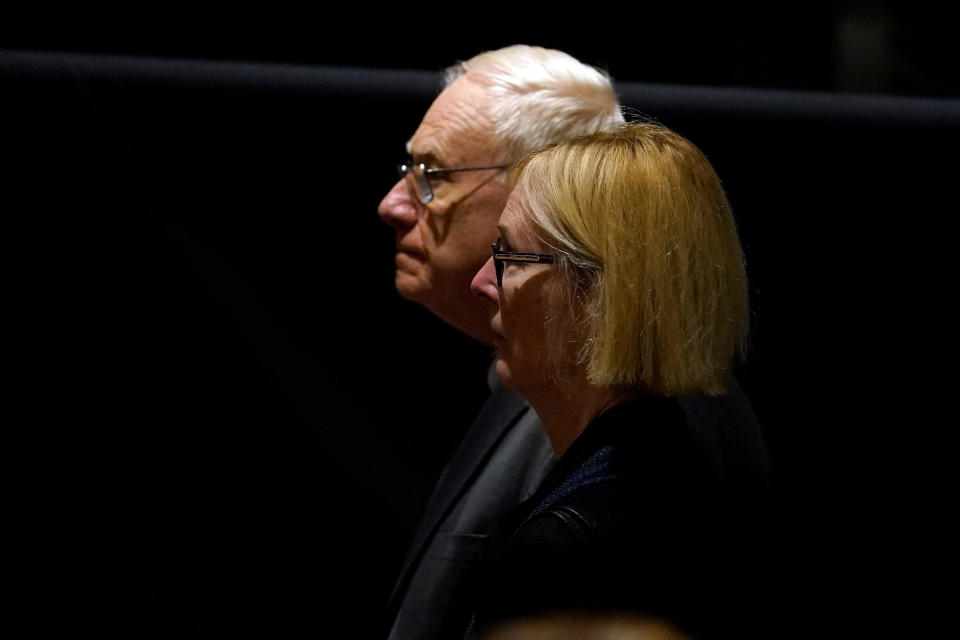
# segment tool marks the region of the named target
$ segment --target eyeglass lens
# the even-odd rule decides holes
[[[493,253],[493,260],[498,288],[502,288],[502,277],[504,266],[503,261],[497,259],[497,254],[500,250],[501,246],[501,239],[498,237],[496,244],[491,245],[491,249]]]
[[[417,195],[422,204],[427,204],[432,201],[434,196],[430,185],[429,180],[424,172],[422,165],[414,163],[402,163],[398,165],[398,172],[401,178],[405,178],[408,174],[412,174],[414,183],[417,190]]]

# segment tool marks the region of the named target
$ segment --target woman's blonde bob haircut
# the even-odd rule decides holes
[[[610,132],[592,134],[541,149],[524,157],[510,173],[520,205],[542,242],[556,253],[559,291],[572,310],[581,357],[591,383],[664,395],[723,394],[724,380],[735,356],[743,353],[748,327],[748,303],[744,263],[735,223],[719,178],[702,152],[687,140],[662,126],[636,122]]]

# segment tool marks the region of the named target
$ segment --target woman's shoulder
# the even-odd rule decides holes
[[[667,531],[670,537],[695,525],[720,521],[735,522],[742,517],[743,505],[759,506],[766,488],[765,459],[745,463],[728,455],[724,444],[736,439],[721,421],[710,424],[686,407],[687,398],[638,398],[613,408],[592,423],[558,466],[561,473],[549,480],[543,497],[516,532],[515,538],[528,544],[555,544],[560,547],[586,543],[613,543],[621,539],[633,541],[651,538],[658,531]],[[742,470],[754,462],[760,470]]]
[[[651,504],[636,501],[636,494],[622,481],[610,479],[585,486],[555,502],[552,506],[528,518],[506,545],[489,559],[483,568],[477,617],[487,623],[550,611],[600,610],[641,611],[647,614],[660,614],[679,623],[703,615],[708,605],[723,595],[717,586],[733,574],[725,563],[731,549],[730,540],[715,527],[698,526],[682,515],[671,514]]]
[[[541,549],[551,549],[561,552],[584,547],[608,548],[660,546],[667,541],[681,541],[687,532],[706,530],[694,523],[705,523],[721,515],[716,503],[702,488],[678,487],[678,483],[691,484],[688,478],[655,478],[658,487],[647,486],[633,473],[611,473],[572,486],[550,503],[539,506],[515,532],[509,544],[519,552]],[[617,467],[611,459],[611,471]]]

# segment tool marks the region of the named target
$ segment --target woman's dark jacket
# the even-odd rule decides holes
[[[768,462],[761,434],[751,410],[736,413],[742,418],[735,421],[723,412],[744,398],[738,387],[722,398],[686,398],[640,397],[618,404],[596,418],[567,450],[536,494],[505,519],[488,557],[461,586],[449,628],[470,628],[468,636],[510,619],[560,611],[608,611],[656,615],[706,637],[723,625],[738,624],[763,584],[759,575],[766,538]]]

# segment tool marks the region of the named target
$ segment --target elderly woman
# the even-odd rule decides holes
[[[719,179],[703,154],[687,140],[656,124],[633,124],[611,133],[595,134],[541,149],[522,160],[510,175],[515,185],[499,221],[500,234],[491,258],[473,280],[472,291],[490,300],[491,326],[498,337],[496,371],[505,386],[519,390],[537,411],[560,462],[535,496],[506,524],[502,546],[475,578],[476,612],[492,620],[530,609],[638,605],[659,613],[711,600],[711,586],[722,590],[723,574],[711,560],[733,550],[748,528],[741,525],[761,499],[766,481],[763,444],[755,424],[703,417],[724,404],[711,405],[709,398],[724,398],[734,359],[743,348],[749,320],[744,264],[735,224]],[[683,587],[696,574],[698,597]]]

